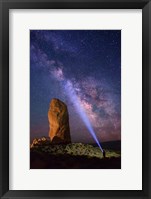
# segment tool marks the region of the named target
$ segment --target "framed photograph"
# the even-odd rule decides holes
[[[63,197],[74,198],[110,198],[115,197],[128,198],[140,197],[149,199],[151,195],[150,190],[150,149],[149,145],[150,135],[149,115],[150,111],[149,106],[150,97],[149,93],[150,65],[149,51],[150,47],[150,14],[151,4],[149,0],[143,1],[139,0],[103,1],[80,1],[26,0],[12,0],[8,1],[1,1],[1,36],[1,65],[0,70],[1,78],[1,102],[0,133],[1,137],[0,162],[1,168],[0,173],[1,185],[0,194],[1,198],[59,198]]]

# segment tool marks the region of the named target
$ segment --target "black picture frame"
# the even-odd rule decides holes
[[[108,199],[117,197],[122,199],[129,198],[129,199],[137,197],[143,199],[147,199],[151,198],[151,171],[150,167],[151,163],[151,150],[150,143],[151,137],[150,118],[151,108],[150,104],[151,98],[151,92],[149,92],[151,88],[151,60],[150,56],[151,40],[151,0],[0,0],[0,42],[1,46],[0,51],[0,82],[1,80],[0,89],[0,95],[1,93],[0,102],[0,160],[0,198],[34,198],[96,198],[106,198]],[[95,191],[91,190],[88,191],[84,190],[77,191],[73,190],[63,190],[65,191],[57,190],[38,191],[32,190],[26,190],[21,191],[17,190],[9,190],[9,9],[93,9],[142,9],[142,52],[142,72],[142,77],[143,81],[142,90],[143,95],[142,96],[143,107],[142,114],[143,121],[142,122],[143,126],[142,131],[142,145],[143,149],[142,166],[143,170],[142,183],[143,185],[142,190],[114,190],[116,191],[108,190],[99,190]]]

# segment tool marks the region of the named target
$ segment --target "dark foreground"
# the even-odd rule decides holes
[[[90,158],[86,156],[74,156],[66,154],[58,155],[49,154],[45,153],[40,153],[35,151],[31,151],[30,154],[30,169],[121,169],[121,157],[117,157],[105,158],[100,159],[96,157],[92,157]]]

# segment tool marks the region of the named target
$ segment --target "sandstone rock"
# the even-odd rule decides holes
[[[47,137],[43,137],[41,138],[35,138],[30,145],[30,148],[33,148],[37,146],[43,146],[51,144],[50,143],[50,139]]]
[[[52,143],[70,143],[71,141],[70,132],[69,123],[69,119],[68,110],[66,104],[59,100],[60,99],[53,99],[51,100],[48,113],[48,118],[50,130],[49,131],[49,136]]]

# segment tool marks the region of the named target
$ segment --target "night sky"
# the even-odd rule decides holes
[[[71,136],[72,142],[80,142],[91,143],[95,142],[89,132],[75,107],[75,103],[71,97],[70,89],[74,90],[78,100],[79,106],[83,107],[100,142],[121,139],[121,30],[31,30],[30,33],[30,135],[31,139],[44,136],[48,136],[49,129],[48,120],[48,114],[49,104],[52,98],[57,98],[65,102],[68,107]]]

